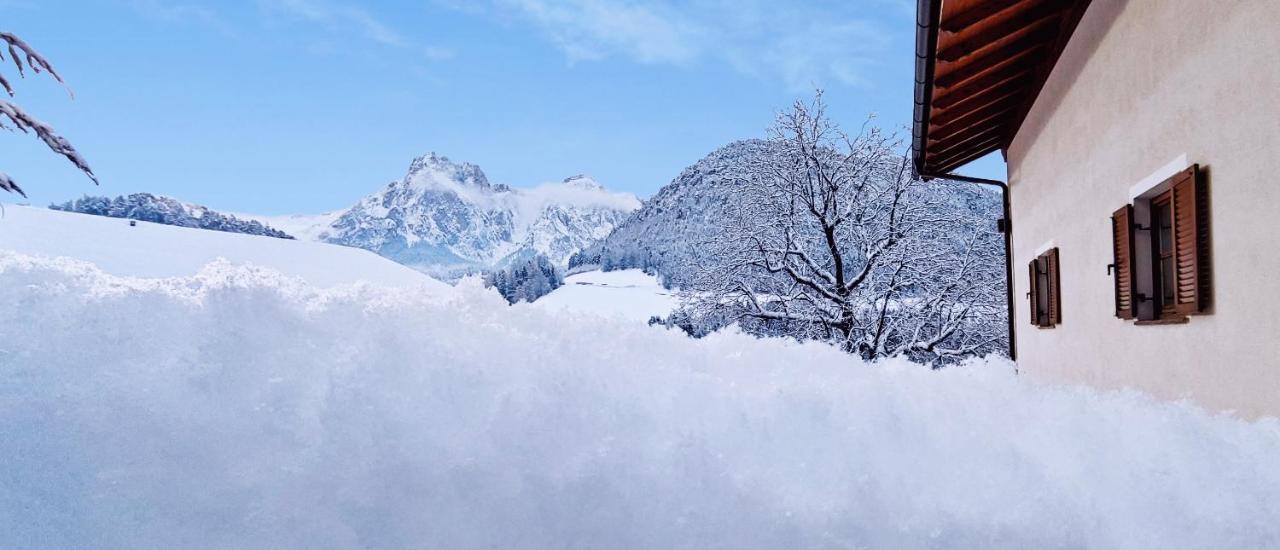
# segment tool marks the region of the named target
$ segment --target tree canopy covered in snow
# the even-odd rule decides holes
[[[124,218],[161,224],[288,239],[294,238],[286,233],[255,220],[241,219],[234,215],[221,213],[200,205],[184,203],[173,198],[145,193],[137,193],[113,198],[99,196],[88,196],[58,204],[49,205],[51,209],[118,218]]]
[[[16,129],[25,133],[33,133],[53,151],[65,157],[97,184],[97,179],[87,162],[73,146],[50,126],[27,113],[17,105],[6,100],[0,100],[0,128],[11,130]],[[9,56],[20,77],[25,77],[27,68],[37,74],[45,72],[60,83],[64,81],[54,69],[49,61],[23,40],[12,33],[0,32],[0,39],[6,43]],[[0,171],[0,189],[10,192],[15,192],[25,197],[25,193],[12,177]],[[12,83],[0,72],[0,84],[11,98],[16,95]],[[0,61],[4,60],[3,52],[0,52]]]
[[[916,179],[896,137],[868,125],[857,135],[846,135],[827,117],[821,91],[811,103],[799,102],[780,114],[771,130],[769,154],[752,157],[756,165],[738,185],[722,230],[703,243],[704,254],[690,270],[695,274],[685,289],[684,323],[704,331],[734,322],[751,333],[827,341],[867,359],[902,355],[934,363],[996,352],[1007,347],[1001,238],[987,209],[973,207],[947,188],[956,184]]]
[[[505,266],[486,273],[483,278],[486,285],[495,289],[511,303],[524,302],[532,302],[560,287],[564,282],[564,276],[553,262],[544,255],[539,254],[526,259],[516,260]]]

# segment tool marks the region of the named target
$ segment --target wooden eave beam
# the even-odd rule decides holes
[[[997,103],[1016,104],[1021,101],[1021,94],[1025,91],[1025,87],[1014,84],[1013,85],[994,87],[983,93],[966,98],[966,99],[936,113],[930,118],[931,128],[945,126],[978,110],[987,108]]]
[[[979,79],[986,74],[998,71],[1008,64],[1017,64],[1029,67],[1035,64],[1038,58],[1034,55],[1039,48],[1039,46],[1020,50],[1014,50],[1007,56],[984,58],[979,62],[971,64],[965,68],[949,73],[946,77],[942,77],[935,80],[935,88],[949,89],[973,79]]]
[[[948,158],[942,159],[933,163],[934,169],[938,173],[947,173],[974,160],[992,152],[1000,149],[1003,136],[997,136],[983,141],[963,150]]]
[[[982,126],[991,119],[1007,115],[1016,109],[1019,105],[1013,102],[994,103],[982,109],[970,112],[966,116],[958,118],[953,122],[944,126],[931,126],[930,137],[938,142],[959,134],[970,128]]]
[[[998,13],[1026,1],[1027,0],[984,0],[976,3],[968,9],[942,18],[939,28],[944,31],[951,33],[957,33]]]
[[[1005,128],[1001,125],[993,125],[988,127],[974,128],[969,131],[953,137],[946,141],[934,143],[932,159],[945,159],[963,152],[974,145],[982,143],[988,140],[1003,137]]]
[[[1046,19],[1061,17],[1062,9],[1057,1],[1045,0],[1028,0],[1014,9],[1010,10],[994,19],[970,27],[948,39],[945,47],[940,46],[936,55],[937,59],[944,62],[953,62],[976,52],[991,43],[1016,32],[1021,29],[1037,24]]]
[[[993,68],[1010,59],[1021,58],[1033,53],[1037,53],[1052,40],[1053,19],[1045,19],[1035,25],[1028,27],[977,52],[961,61],[939,64],[940,73],[935,76],[934,83],[936,87],[949,88]]]
[[[933,108],[946,109],[969,97],[983,93],[995,88],[1009,84],[1013,80],[1030,72],[1035,68],[1035,64],[1019,63],[1008,63],[990,71],[976,78],[968,80],[965,84],[949,89],[945,94],[937,95],[937,88],[932,102]]]

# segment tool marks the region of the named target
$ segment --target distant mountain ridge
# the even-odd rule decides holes
[[[776,146],[765,140],[752,139],[733,142],[712,152],[684,170],[668,184],[664,186],[638,210],[621,223],[605,238],[585,248],[571,257],[568,265],[570,272],[600,268],[606,270],[638,268],[659,276],[666,286],[681,287],[691,274],[689,267],[696,264],[701,252],[699,244],[711,238],[725,218],[735,196],[735,187],[748,177],[753,166],[759,165]]]
[[[445,280],[469,273],[487,271],[541,255],[556,265],[564,267],[572,254],[607,235],[642,203],[632,194],[610,192],[589,176],[577,175],[563,181],[530,188],[517,188],[491,183],[479,166],[465,162],[456,162],[434,152],[413,159],[405,176],[344,210],[316,216],[256,217],[284,228],[307,239],[363,248]]]
[[[413,159],[404,177],[365,197],[349,208],[323,214],[272,216],[224,213],[164,196],[144,192],[115,198],[88,196],[49,207],[55,209],[171,225],[343,245],[365,249],[441,279],[451,280],[470,273],[489,272],[542,257],[558,268],[564,269],[571,255],[605,237],[632,212],[642,207],[641,201],[632,194],[612,192],[590,177],[582,174],[527,189],[491,183],[479,165],[455,161],[433,152]]]
[[[240,218],[234,215],[222,213],[203,206],[182,202],[173,198],[149,193],[135,193],[129,195],[112,198],[101,196],[86,196],[60,204],[49,205],[50,209],[109,217],[130,219],[168,225],[288,239],[294,239],[291,235],[256,220]]]

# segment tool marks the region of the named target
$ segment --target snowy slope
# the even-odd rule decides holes
[[[321,289],[238,267],[150,282],[120,279],[68,264],[0,255],[0,548],[390,548],[508,549],[1182,548],[1274,548],[1280,539],[1280,420],[1249,422],[1204,413],[1188,404],[1157,404],[1137,393],[1037,386],[1000,361],[934,371],[901,361],[868,366],[829,346],[720,333],[700,340],[626,320],[557,316],[533,307],[514,307],[469,280],[443,301],[397,288]]]
[[[366,282],[382,285],[428,287],[437,292],[448,292],[449,287],[420,273],[365,251],[341,246],[140,222],[131,227],[128,220],[27,207],[6,205],[0,223],[0,249],[27,254],[55,257],[64,256],[91,262],[109,274],[138,277],[171,277],[192,275],[221,257],[235,264],[249,264],[274,269],[286,275],[299,277],[315,285],[325,286]]]
[[[542,254],[559,266],[565,265],[570,255],[606,235],[631,212],[640,207],[641,202],[629,193],[612,193],[587,176],[574,176],[563,181],[521,190],[490,182],[480,167],[432,153],[413,160],[405,177],[370,195],[348,209],[318,216],[253,216],[300,238],[363,248],[431,274],[452,279],[462,274],[505,265],[514,260]]]
[[[664,288],[656,278],[637,269],[605,272],[592,271],[571,275],[566,278],[563,286],[540,298],[529,306],[570,315],[588,315],[606,317],[614,317],[645,322],[654,316],[666,317],[679,303],[671,291]]]

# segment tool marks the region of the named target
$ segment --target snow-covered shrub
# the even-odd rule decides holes
[[[933,371],[898,359],[870,366],[830,346],[720,332],[699,340],[639,323],[555,316],[528,305],[511,306],[472,279],[446,296],[368,287],[319,290],[266,271],[218,264],[191,278],[148,280],[116,278],[71,261],[0,256],[0,548],[55,548],[1261,548],[1280,543],[1280,421],[1247,422],[1204,413],[1188,404],[1157,404],[1140,395],[1034,385],[1001,361]]]

